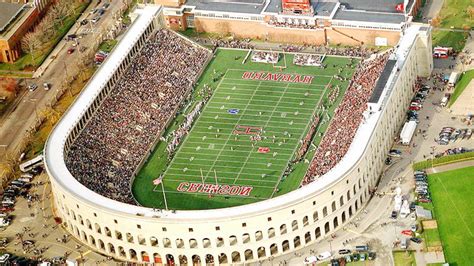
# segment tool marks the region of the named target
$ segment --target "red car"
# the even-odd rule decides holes
[[[9,212],[14,211],[14,208],[12,207],[2,207],[1,206],[0,211],[5,212]]]
[[[410,105],[409,110],[413,111],[417,111],[421,109],[421,107],[419,106],[411,106]]]
[[[72,54],[73,53],[75,49],[73,48],[69,48],[67,51],[68,54]]]
[[[431,199],[423,198],[418,199],[419,202],[426,203],[430,203],[431,201]]]

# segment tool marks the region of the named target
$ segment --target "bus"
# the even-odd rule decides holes
[[[41,154],[32,159],[20,164],[20,170],[23,172],[27,172],[33,169],[38,166],[43,165],[43,155]]]

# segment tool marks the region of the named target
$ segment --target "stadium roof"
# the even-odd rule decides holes
[[[348,9],[361,10],[381,12],[398,13],[398,11],[396,11],[396,5],[405,2],[402,0],[340,0],[341,5],[343,5]]]
[[[391,23],[397,24],[405,21],[405,16],[402,14],[386,13],[378,12],[374,12],[359,10],[344,10],[339,8],[333,18],[333,19],[340,20],[361,21],[368,22]]]
[[[386,64],[377,82],[373,92],[369,100],[369,103],[378,103],[383,91],[392,72],[398,60],[390,59]]]
[[[68,190],[74,197],[80,198],[85,202],[104,207],[104,211],[113,212],[119,215],[129,214],[141,218],[157,218],[175,221],[200,220],[204,222],[210,219],[225,219],[240,218],[257,213],[283,208],[324,192],[327,187],[343,180],[343,176],[354,167],[365,151],[379,119],[382,111],[375,111],[360,125],[346,154],[336,166],[315,181],[296,190],[275,198],[246,205],[222,209],[190,211],[158,211],[153,209],[123,203],[107,198],[92,191],[83,185],[71,175],[65,164],[65,158],[64,147],[69,134],[112,76],[133,46],[143,33],[161,7],[148,6],[141,9],[134,10],[140,14],[115,48],[56,126],[49,137],[44,149],[46,169],[52,180],[63,188]],[[416,30],[410,30],[408,39],[404,37],[401,41],[400,48],[404,49],[410,47],[413,43]],[[404,60],[404,57],[397,60]]]
[[[0,2],[0,32],[2,32],[7,28],[9,24],[15,20],[16,18],[21,12],[23,10],[24,4],[12,3]]]

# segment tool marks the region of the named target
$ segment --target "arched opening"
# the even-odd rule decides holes
[[[188,264],[187,257],[184,255],[179,255],[178,259],[181,266],[182,265],[186,265]]]
[[[133,249],[129,249],[130,259],[133,260],[137,260],[137,254],[135,250]]]
[[[363,196],[361,193],[359,200],[359,201],[362,206],[363,202]]]
[[[263,247],[259,247],[257,250],[257,254],[258,258],[262,258],[266,256],[265,247],[261,246]]]
[[[201,260],[199,255],[193,255],[192,257],[192,261],[193,265],[201,265]]]
[[[248,261],[253,259],[254,258],[253,255],[253,251],[251,249],[247,249],[247,251],[246,249],[244,253],[245,259],[245,261]]]
[[[284,252],[288,251],[290,247],[289,246],[289,242],[290,241],[286,240],[282,242],[282,248],[283,252]]]
[[[301,245],[301,241],[299,236],[296,236],[294,239],[294,247],[296,248],[300,246]]]
[[[240,253],[236,251],[234,251],[234,253],[233,251],[231,255],[232,257],[232,261],[233,263],[240,262],[241,262],[241,260]]]
[[[191,248],[197,248],[198,244],[197,245],[197,240],[193,238],[189,240],[190,249]]]
[[[108,243],[108,247],[109,253],[115,254],[116,253],[114,245],[110,243]]]
[[[206,248],[210,248],[211,246],[211,242],[209,238],[204,238],[203,241],[203,247]]]
[[[142,235],[138,235],[137,238],[138,243],[141,245],[146,245],[146,240]]]
[[[287,232],[286,224],[284,224],[280,226],[280,235],[286,234]]]
[[[219,256],[219,263],[222,264],[227,264],[228,262],[227,255],[225,253],[221,253]]]
[[[277,254],[278,252],[278,247],[276,243],[275,243],[271,245],[270,248],[270,254],[273,255]]]
[[[271,238],[275,237],[275,230],[272,226],[272,228],[269,228],[268,231],[268,237]]]
[[[150,262],[150,258],[147,252],[146,251],[142,251],[141,253],[142,261],[146,262]]]
[[[355,210],[357,213],[358,207],[358,201],[356,198],[355,205]]]
[[[262,231],[258,231],[255,233],[255,237],[256,241],[259,241],[263,239],[263,235]]]
[[[82,239],[86,242],[88,242],[88,240],[87,236],[84,231],[81,231]]]
[[[99,249],[103,250],[104,252],[106,249],[106,248],[104,243],[100,238],[98,241],[99,245]]]
[[[350,206],[348,210],[349,214],[349,217],[352,217],[353,213],[352,210],[352,206]]]
[[[250,235],[248,233],[244,233],[242,236],[242,239],[243,243],[246,243],[250,242]]]
[[[308,231],[305,235],[305,244],[309,243],[310,241],[311,243],[311,233],[309,232]]]
[[[217,237],[216,242],[217,247],[221,247],[224,246],[224,239],[221,237]]]
[[[338,223],[338,217],[335,217],[333,220],[333,227],[334,229],[337,228],[339,224]]]
[[[296,231],[298,228],[298,224],[296,220],[295,219],[292,223],[292,231]]]
[[[115,235],[117,240],[122,240],[122,233],[118,231],[115,231]]]
[[[206,262],[206,265],[211,264],[213,265],[214,263],[214,259],[213,255],[209,254],[206,254],[206,260],[205,258]]]
[[[324,207],[323,210],[323,217],[326,217],[328,215],[327,208],[328,207]]]
[[[334,200],[331,205],[332,211],[332,212],[336,211],[336,203]]]
[[[170,248],[171,246],[171,240],[168,238],[163,238],[163,246],[166,248]]]
[[[102,233],[101,228],[99,225],[100,224],[95,223],[95,226],[94,224],[96,232],[100,234]]]
[[[184,243],[183,239],[179,238],[175,240],[176,244],[176,247],[179,248],[184,248]]]
[[[318,218],[318,213],[316,210],[313,214],[313,220],[314,222],[318,221],[319,217]]]
[[[234,235],[233,235],[229,237],[229,242],[231,246],[236,245],[237,243],[237,237]]]
[[[353,193],[355,196],[356,192],[356,186],[354,183],[353,188]]]
[[[158,239],[155,237],[150,237],[150,245],[154,247],[157,247],[158,245]]]
[[[329,222],[326,222],[325,227],[325,234],[326,234],[330,231],[330,227]]]
[[[167,254],[166,257],[166,263],[169,265],[173,265],[175,264],[175,260],[173,255],[171,254]]]
[[[76,216],[74,211],[71,211],[72,216],[74,220],[77,220]]]
[[[108,227],[104,227],[105,234],[107,237],[111,237],[111,232],[109,228]]]
[[[343,196],[341,196],[339,200],[340,206],[343,206],[344,202]]]
[[[126,233],[126,238],[129,243],[133,243],[134,242],[133,239],[133,235],[132,237],[131,233]]]
[[[348,190],[347,193],[346,198],[347,196],[347,201],[349,201],[351,197],[350,196],[350,190]]]
[[[154,263],[159,264],[157,265],[162,264],[162,259],[159,253],[153,253],[153,259]]]
[[[303,219],[303,227],[307,226],[309,223],[309,221],[308,216],[304,216]]]
[[[320,227],[317,227],[315,230],[315,238],[318,239],[321,235],[321,231]]]
[[[345,210],[342,214],[341,219],[343,224],[346,220],[346,217]]]
[[[124,248],[121,246],[119,246],[118,249],[119,252],[119,256],[125,258],[126,256],[126,254]]]

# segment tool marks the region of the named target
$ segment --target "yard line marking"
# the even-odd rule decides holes
[[[474,236],[472,232],[461,214],[461,213],[456,205],[453,201],[451,197],[449,195],[448,198],[454,207],[459,216],[461,220],[464,224],[468,231],[472,238]],[[439,177],[436,177],[441,184],[447,196],[448,194],[448,190],[447,190],[444,184]]]
[[[236,123],[234,123],[235,125],[239,125],[241,120],[242,120],[243,115],[247,110],[247,109],[250,104],[258,89],[259,88],[257,88],[252,95],[248,101],[244,109],[243,110],[241,118],[240,116]],[[226,141],[224,145],[220,150],[217,156],[217,159],[223,151],[225,146],[226,146],[232,135],[233,134],[229,134]],[[216,161],[214,161],[209,171],[207,172],[205,177],[204,180],[205,181],[211,170],[212,170],[216,163]],[[261,83],[260,81],[259,84]]]
[[[180,162],[175,162],[174,164],[178,165],[191,166],[201,166],[203,165],[198,163]],[[226,165],[225,168],[236,168],[240,169],[242,167],[236,166]],[[262,170],[262,168],[256,168],[250,167],[247,169],[254,170]],[[267,163],[252,163],[258,165],[262,165],[267,166]],[[227,162],[236,162],[234,161],[222,160],[218,160],[216,161]],[[275,165],[279,165],[281,164],[276,164],[275,162]],[[190,170],[188,167],[188,171]]]
[[[284,92],[280,97],[278,101],[274,106],[272,111],[265,124],[262,128],[266,128],[268,125],[268,124],[273,116],[273,114],[276,110],[281,100],[285,94],[285,93],[288,88],[289,83],[287,83]],[[241,174],[243,169],[247,163],[251,155],[251,153],[250,152],[247,156],[241,169],[236,177],[234,181],[234,185],[236,183],[239,178]],[[257,89],[258,91],[258,88]]]
[[[199,171],[198,173],[194,174],[190,173],[184,174],[179,174],[179,177],[180,176],[195,177],[199,179],[200,182],[201,180],[201,176]],[[278,176],[274,174],[268,174],[267,177],[269,177],[268,180],[270,182],[276,183],[277,181]],[[260,177],[260,174],[250,173],[246,173],[246,176],[256,176]],[[225,178],[234,180],[236,178],[230,177],[218,177],[218,180],[222,178]],[[222,172],[220,173],[229,174],[235,174],[235,172]],[[175,174],[172,173],[167,175],[172,176],[176,176],[178,175],[177,173]],[[247,180],[256,181],[260,181],[260,179],[249,179]],[[187,181],[181,179],[182,182]],[[274,178],[274,180],[270,180],[273,178]]]

